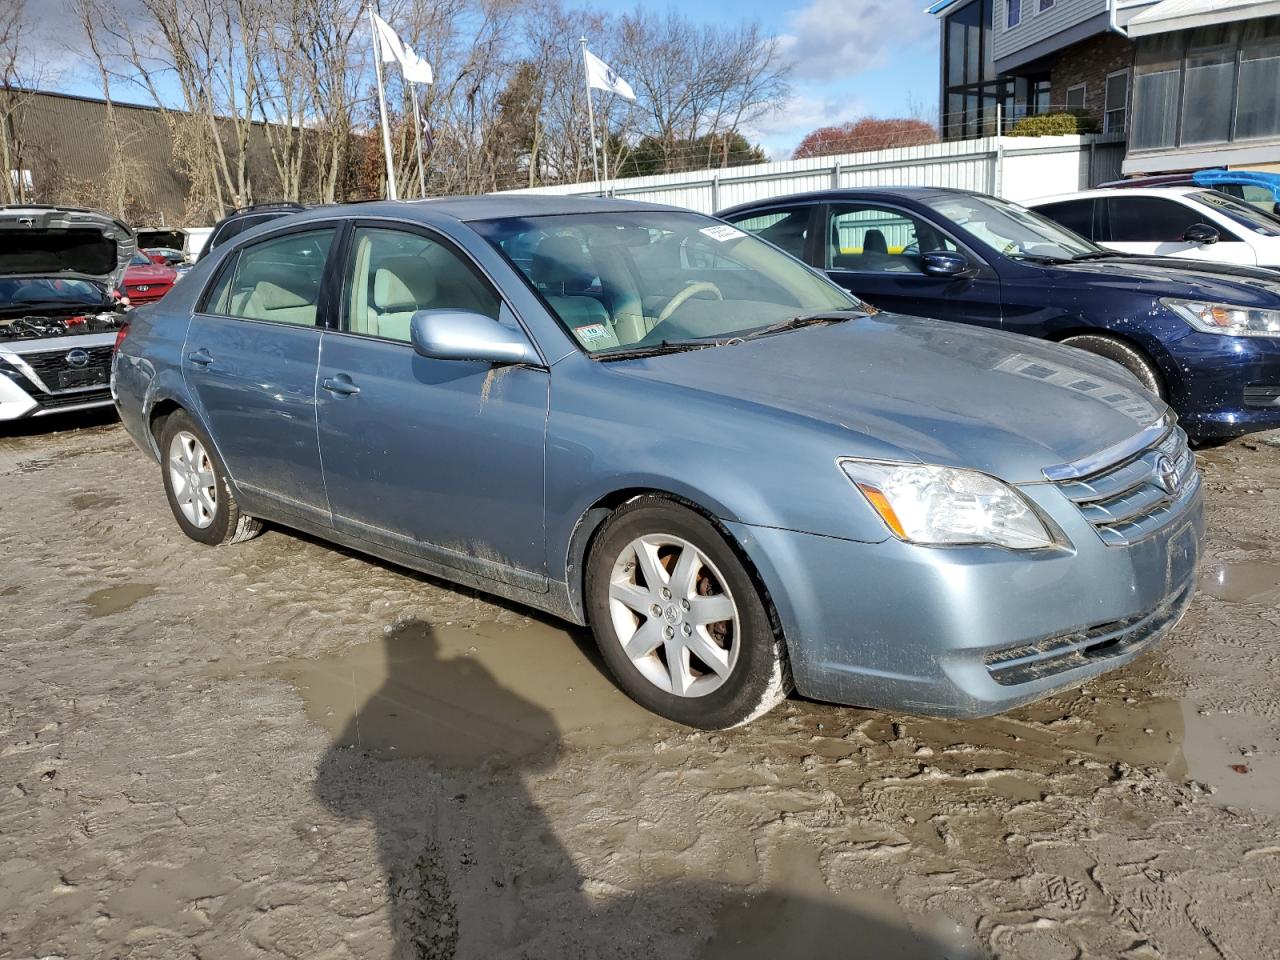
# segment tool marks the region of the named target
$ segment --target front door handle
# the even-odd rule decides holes
[[[187,354],[187,360],[190,362],[200,366],[207,366],[213,363],[213,356],[204,348],[200,348],[192,353]]]
[[[324,379],[321,385],[323,389],[337,395],[344,396],[350,396],[357,395],[361,389],[355,385],[347,375],[341,374],[336,377]]]

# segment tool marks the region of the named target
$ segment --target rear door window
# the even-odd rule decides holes
[[[922,268],[921,254],[928,252],[958,251],[957,245],[929,223],[904,212],[884,207],[860,204],[832,205],[825,266],[827,269],[857,272],[919,273]]]
[[[322,229],[304,231],[254,243],[235,254],[235,263],[224,270],[211,289],[205,301],[205,311],[240,318],[312,327],[317,323],[318,306],[325,265],[334,235],[334,227],[328,226]]]
[[[750,212],[726,219],[739,228],[775,245],[797,258],[805,260],[805,247],[808,235],[812,205],[802,205],[793,207],[776,207],[760,212]]]
[[[1195,210],[1176,201],[1157,197],[1140,196],[1107,197],[1109,229],[1109,241],[1119,243],[1156,243],[1181,242],[1191,225],[1207,222]]]

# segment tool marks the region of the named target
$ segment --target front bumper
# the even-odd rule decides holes
[[[992,547],[928,548],[893,540],[865,543],[734,523],[728,524],[767,585],[784,630],[797,689],[805,696],[847,704],[941,716],[970,717],[990,715],[1045,696],[1130,661],[1172,630],[1185,611],[1193,594],[1204,529],[1202,494],[1198,486],[1176,516],[1154,533],[1126,546],[1108,546],[1053,484],[1038,484],[1020,488],[1067,536],[1071,546],[1032,552],[1015,552]]]
[[[115,336],[94,334],[22,342],[21,347],[9,346],[0,349],[0,422],[107,406],[112,403],[109,384],[110,352]],[[83,364],[78,366],[65,359],[74,351]]]
[[[1180,424],[1195,437],[1229,437],[1280,427],[1280,338],[1258,337],[1232,337],[1196,332],[1181,338],[1169,345],[1171,369],[1165,371],[1170,390],[1170,403],[1179,411]]]

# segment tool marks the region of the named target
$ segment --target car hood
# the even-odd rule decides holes
[[[1247,306],[1275,307],[1280,305],[1280,271],[1265,268],[1165,257],[1134,257],[1120,255],[1113,259],[1056,265],[1052,268],[1063,279],[1093,282],[1110,280],[1129,291],[1140,290],[1155,296],[1167,296],[1219,301]]]
[[[11,207],[0,207],[0,278],[60,278],[90,280],[112,287],[118,287],[136,249],[136,243],[132,230],[124,223],[104,213],[92,211],[51,207]]]
[[[730,345],[606,364],[621,373],[688,389],[801,417],[848,434],[848,443],[831,454],[920,461],[979,470],[1014,483],[1044,482],[1043,468],[1073,461],[1128,439],[1165,416],[1168,406],[1144,390],[1118,365],[1078,350],[1026,337],[933,320],[884,313],[825,326],[807,328]]]
[[[176,274],[172,268],[157,264],[149,265],[130,265],[125,274],[126,283],[159,283],[172,282]]]

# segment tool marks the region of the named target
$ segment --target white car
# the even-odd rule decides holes
[[[1102,246],[1124,253],[1154,256],[1164,256],[1280,268],[1280,220],[1252,205],[1211,189],[1192,187],[1157,187],[1149,188],[1100,189],[1037,199],[1024,204]]]

